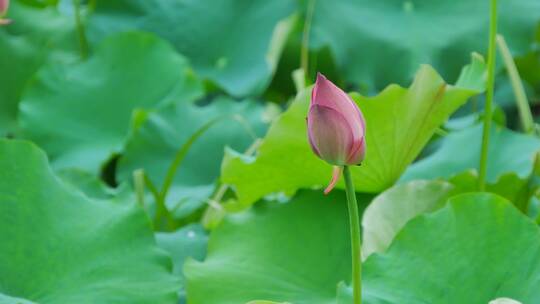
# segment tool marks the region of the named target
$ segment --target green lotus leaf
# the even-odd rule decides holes
[[[540,290],[536,287],[540,282],[540,265],[537,261],[540,248],[540,230],[536,224],[518,211],[510,202],[498,196],[487,193],[471,193],[451,197],[447,206],[432,214],[420,216],[409,222],[397,235],[386,254],[373,254],[364,264],[363,286],[365,291],[365,302],[369,304],[418,303],[487,303],[492,300],[501,297],[511,298],[524,303],[537,303],[540,298]]]
[[[78,50],[73,19],[61,15],[53,8],[38,8],[30,6],[19,0],[10,2],[9,18],[15,21],[8,25],[0,27],[0,79],[1,86],[0,93],[0,136],[17,133],[18,129],[16,118],[18,110],[18,104],[24,89],[36,71],[47,61],[56,63],[72,60]]]
[[[149,220],[142,210],[134,204],[114,204],[108,201],[91,199],[67,185],[53,174],[44,153],[32,144],[24,141],[0,140],[0,237],[3,241],[0,249],[0,303],[27,303],[23,301],[47,304],[96,303],[177,303],[178,282],[170,272],[171,264],[170,260],[155,244]]]
[[[454,80],[458,77],[460,67],[468,62],[467,54],[474,51],[486,52],[489,21],[489,1],[480,0],[406,1],[384,0],[380,1],[360,0],[316,0],[312,24],[310,46],[315,49],[329,46],[345,79],[352,83],[362,83],[378,89],[385,87],[389,83],[407,84],[411,79],[418,64],[426,63],[432,65],[446,79]],[[540,20],[540,2],[536,0],[499,1],[498,32],[504,35],[514,54],[527,52],[534,41],[535,30]]]
[[[207,257],[203,263],[189,259],[184,268],[187,281],[188,304],[223,304],[244,303],[257,300],[263,300],[301,304],[335,304],[338,283],[349,278],[351,268],[347,210],[344,192],[336,191],[328,196],[324,196],[321,191],[300,191],[289,203],[269,202],[262,202],[241,213],[229,215],[210,235]],[[369,201],[370,197],[358,197],[363,206]]]
[[[375,252],[384,252],[391,243],[397,233],[413,218],[424,213],[431,212],[443,206],[443,205],[453,192],[454,186],[448,182],[440,181],[413,181],[406,184],[397,185],[383,192],[374,199],[366,209],[363,215],[362,224],[363,241],[362,244],[362,255],[364,259]]]
[[[210,6],[208,2],[200,1],[170,0],[109,0],[97,2],[97,6],[90,19],[90,37],[95,40],[112,32],[138,29],[155,33],[171,42],[179,52],[188,58],[198,74],[216,83],[230,94],[236,96],[244,96],[262,93],[269,84],[278,62],[285,40],[295,20],[290,17],[294,12],[296,5],[292,0],[277,0],[271,1],[261,0],[247,1],[223,0],[213,1]]]
[[[425,213],[429,213],[443,207],[448,198],[458,194],[469,193],[478,191],[478,177],[474,171],[466,171],[450,178],[448,182],[440,180],[434,181],[417,180],[402,184],[395,185],[377,196],[364,211],[362,224],[363,232],[362,254],[364,259],[374,252],[382,253],[387,249],[398,232],[412,219]],[[495,183],[489,183],[485,186],[487,191],[501,196],[510,201],[525,214],[536,216],[531,207],[532,200],[536,198],[537,185],[529,179],[522,179],[514,173],[503,174]]]
[[[40,69],[31,85],[26,90],[20,105],[20,121],[25,136],[43,147],[51,158],[52,164],[55,169],[75,167],[94,173],[98,171],[100,167],[112,154],[120,151],[127,135],[133,110],[137,108],[151,109],[178,102],[186,103],[201,95],[202,91],[200,82],[194,77],[184,58],[177,54],[170,45],[148,34],[131,32],[113,35],[102,42],[88,60],[63,65],[49,64]]]
[[[436,152],[410,166],[400,180],[407,181],[415,179],[431,179],[439,177],[448,178],[465,170],[478,168],[480,157],[482,130],[482,125],[477,125],[460,131],[451,133],[442,139],[442,144]],[[535,154],[540,148],[540,139],[533,135],[520,134],[502,127],[493,125],[490,134],[487,163],[487,181],[493,183],[504,173],[513,171],[520,177],[525,177],[531,172]]]
[[[540,231],[536,224],[518,211],[511,203],[499,196],[488,193],[470,193],[453,196],[443,208],[430,214],[418,216],[410,221],[400,230],[386,253],[371,255],[364,264],[363,276],[364,302],[369,304],[420,303],[487,303],[495,298],[506,297],[525,303],[534,303],[539,298],[540,264],[535,262],[540,248]],[[350,291],[343,283],[350,281],[349,243],[344,196],[338,192],[326,198],[318,192],[301,191],[288,203],[259,203],[248,211],[230,216],[210,236],[208,256],[204,262],[188,261],[185,267],[189,303],[215,304],[244,303],[257,299],[278,302],[351,304]]]
[[[455,85],[448,85],[430,66],[421,66],[412,85],[407,89],[392,85],[375,97],[366,97],[352,93],[352,97],[363,111],[367,126],[367,155],[361,166],[352,169],[357,191],[379,192],[393,185],[407,167],[417,156],[439,126],[445,122],[450,115],[470,97],[482,91],[484,75],[484,61],[478,56],[474,54],[472,64],[464,68],[462,75]],[[309,90],[303,90],[286,112],[272,124],[261,146],[255,159],[246,159],[229,152],[222,165],[222,181],[235,187],[240,202],[247,205],[270,193],[281,192],[292,195],[298,188],[320,187],[328,183],[331,173],[331,167],[315,156],[308,145],[305,118],[307,114],[310,96]],[[339,183],[337,188],[343,188],[343,183]]]

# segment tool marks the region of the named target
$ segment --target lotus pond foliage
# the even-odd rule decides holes
[[[540,0],[397,1],[309,0],[0,0],[0,304],[413,304],[540,304],[540,70]]]

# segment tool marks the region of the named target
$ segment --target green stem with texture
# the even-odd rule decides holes
[[[78,34],[79,38],[80,52],[83,59],[87,57],[88,55],[88,44],[85,31],[84,25],[82,21],[80,0],[73,0],[73,3],[75,11],[75,20]]]
[[[479,172],[478,187],[480,191],[485,191],[485,185],[487,166],[489,140],[492,118],[492,108],[494,92],[495,73],[496,51],[497,16],[497,0],[490,0],[490,24],[488,56],[488,75],[486,93],[486,98],[483,129],[482,144],[481,150]]]
[[[352,265],[352,276],[353,298],[353,304],[361,304],[361,242],[360,223],[358,207],[354,187],[349,166],[344,166],[343,174],[345,181],[349,213],[349,219],[351,239]]]
[[[534,122],[530,107],[527,98],[524,87],[513,59],[512,55],[504,38],[502,35],[497,35],[497,42],[499,50],[501,54],[506,67],[507,72],[511,82],[520,116],[521,121],[523,130],[527,133],[534,133]]]

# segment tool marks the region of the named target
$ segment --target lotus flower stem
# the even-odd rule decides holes
[[[84,25],[82,21],[80,3],[81,0],[73,0],[73,3],[75,11],[75,20],[78,34],[79,38],[80,52],[83,59],[87,57],[88,53],[88,44],[85,31]]]
[[[359,213],[354,186],[349,166],[345,165],[344,167],[343,174],[345,181],[349,213],[349,219],[351,239],[352,265],[352,277],[353,299],[353,304],[361,304],[361,246]]]
[[[360,109],[351,97],[321,74],[319,72],[312,93],[310,106],[307,118],[308,140],[314,154],[334,167],[331,181],[324,191],[327,195],[336,185],[343,170],[348,203],[351,240],[353,304],[361,304],[361,247],[359,214],[354,187],[349,166],[361,164],[365,157],[366,151],[366,141],[365,137],[366,127],[366,122]]]
[[[519,73],[515,64],[511,53],[502,35],[497,35],[497,42],[499,50],[501,54],[506,67],[507,72],[511,82],[513,89],[521,120],[523,130],[527,133],[534,133],[534,122],[525,91]]]
[[[487,168],[488,148],[492,117],[492,108],[494,91],[495,73],[496,51],[497,18],[497,0],[490,0],[490,28],[489,37],[488,60],[488,73],[484,119],[481,153],[479,171],[478,187],[480,191],[485,191],[485,184]]]

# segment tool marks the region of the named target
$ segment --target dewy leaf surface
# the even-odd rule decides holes
[[[431,64],[446,79],[453,80],[457,78],[460,67],[468,62],[467,54],[474,51],[484,52],[487,47],[487,42],[489,19],[489,1],[481,0],[396,1],[391,0],[316,0],[311,33],[311,47],[316,49],[325,46],[329,46],[344,77],[351,83],[362,83],[380,89],[390,83],[406,84],[411,79],[418,64],[424,63]],[[499,0],[498,32],[505,36],[514,54],[526,52],[534,40],[534,34],[540,19],[540,1],[534,0]]]
[[[113,35],[104,40],[96,49],[95,53],[86,61],[63,65],[51,64],[44,66],[38,73],[23,97],[20,106],[20,120],[25,136],[43,147],[50,157],[55,168],[77,167],[92,172],[97,172],[100,166],[112,153],[119,152],[127,135],[133,110],[137,108],[154,108],[177,102],[187,103],[202,94],[201,84],[195,79],[184,58],[177,54],[170,45],[148,34],[131,32]]]
[[[538,257],[540,250],[540,232],[538,226],[501,197],[486,193],[475,193],[456,196],[450,199],[447,206],[433,214],[421,216],[409,222],[397,236],[387,252],[381,255],[373,254],[364,264],[363,286],[365,290],[365,300],[366,304],[429,303],[487,303],[495,298],[506,297],[525,303],[540,303],[540,264]]]
[[[362,110],[366,120],[367,138],[367,151],[365,159],[361,166],[352,168],[357,191],[379,192],[391,186],[418,154],[433,134],[436,128],[446,121],[449,116],[470,97],[480,92],[483,86],[484,72],[484,64],[481,58],[475,54],[472,64],[464,68],[462,76],[455,86],[449,85],[429,66],[422,66],[418,72],[412,85],[407,89],[392,85],[375,97],[364,97],[357,94],[351,95]],[[254,160],[245,160],[232,153],[228,154],[222,166],[222,181],[234,186],[241,203],[249,204],[270,193],[283,192],[290,194],[300,188],[319,187],[327,184],[331,174],[331,167],[315,156],[309,147],[305,122],[310,98],[310,90],[303,90],[284,114],[273,123]],[[338,187],[344,187],[341,182]]]
[[[264,117],[264,105],[253,100],[237,102],[225,97],[219,97],[206,106],[198,106],[184,103],[175,105],[171,105],[153,113],[148,113],[145,121],[140,124],[132,133],[127,141],[123,156],[119,159],[117,175],[119,181],[130,181],[134,170],[142,168],[153,183],[160,187],[163,183],[166,173],[178,150],[196,131],[210,120],[221,117],[219,121],[207,131],[193,144],[178,170],[167,200],[174,205],[181,204],[181,213],[188,213],[205,201],[212,193],[219,175],[221,161],[223,157],[225,145],[241,151],[247,149],[254,141],[256,137],[263,136],[268,123]]]
[[[278,62],[284,44],[292,24],[292,19],[285,19],[294,13],[296,3],[292,0],[254,0],[250,1],[220,0],[210,2],[187,0],[108,0],[97,2],[96,10],[90,19],[90,37],[102,37],[110,32],[138,29],[155,33],[171,42],[179,52],[188,58],[198,74],[215,82],[230,94],[236,96],[244,96],[262,93],[269,84]],[[123,18],[117,18],[120,13]]]
[[[344,193],[339,190],[325,197],[321,191],[301,191],[289,203],[263,202],[244,212],[228,216],[211,234],[208,247],[208,255],[204,262],[188,261],[184,268],[187,281],[188,304],[236,304],[259,300],[300,304],[335,304],[337,283],[350,278],[350,251],[347,216],[347,210]]]
[[[205,258],[208,237],[203,227],[199,224],[189,224],[173,232],[159,232],[155,235],[158,246],[168,252],[171,256],[173,263],[173,274],[177,276],[181,281],[183,285],[184,278],[183,269],[184,263],[188,258],[192,258],[196,260],[201,260]],[[185,303],[185,291],[183,287],[179,292],[181,303]]]
[[[452,133],[445,137],[440,148],[434,153],[410,166],[400,180],[407,181],[415,179],[431,179],[439,177],[448,178],[460,172],[470,169],[477,169],[479,164],[482,132],[482,124]],[[540,139],[533,135],[526,135],[493,125],[491,130],[488,150],[487,181],[494,183],[503,173],[513,172],[524,178],[531,172],[535,154],[540,148]]]
[[[141,209],[134,204],[116,204],[102,200],[92,200],[64,184],[52,172],[47,163],[45,154],[31,143],[20,141],[0,140],[0,228],[0,263],[0,295],[0,302],[8,297],[25,299],[32,302],[45,304],[138,303],[177,303],[178,281],[172,276],[170,259],[155,245],[149,221]],[[10,303],[25,303],[14,299]]]

